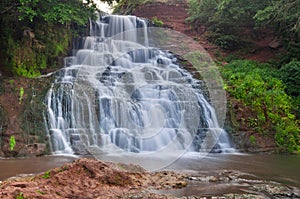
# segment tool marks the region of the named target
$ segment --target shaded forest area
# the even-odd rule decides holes
[[[249,136],[250,142],[255,146],[261,136],[274,139],[280,152],[300,153],[300,129],[299,125],[300,111],[300,18],[300,2],[296,0],[242,1],[228,0],[189,0],[187,4],[189,17],[185,20],[197,34],[205,35],[206,39],[213,44],[219,46],[220,51],[226,51],[226,57],[217,51],[214,56],[224,79],[224,87],[227,91],[229,96],[228,105],[230,110],[232,131],[246,131],[251,132]],[[33,78],[57,69],[62,66],[63,58],[69,54],[73,39],[86,34],[89,18],[95,18],[96,4],[91,0],[83,2],[78,0],[2,0],[0,7],[0,79],[4,77],[8,78],[12,77],[16,79],[20,77]],[[276,52],[277,56],[263,63],[246,60],[248,54],[253,54],[253,41],[262,36],[262,32],[274,36],[273,42],[269,46]],[[115,9],[115,13],[122,13],[131,14],[137,6],[141,6],[150,1],[140,0],[120,0]],[[179,4],[186,1],[173,0],[167,2]],[[0,95],[4,92],[1,84]],[[163,24],[158,15],[157,21]]]
[[[3,0],[0,5],[0,30],[0,41],[1,45],[0,54],[1,63],[0,64],[0,71],[7,75],[24,76],[29,78],[38,76],[44,71],[51,70],[51,68],[56,68],[60,66],[63,58],[68,54],[68,50],[72,44],[72,38],[87,34],[85,33],[89,18],[95,18],[96,5],[91,1],[84,2],[76,0],[48,0],[44,1],[38,0]]]

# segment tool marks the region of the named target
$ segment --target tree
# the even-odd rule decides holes
[[[258,25],[263,26],[268,26],[273,27],[277,34],[277,37],[282,40],[288,52],[282,60],[282,63],[287,63],[295,58],[300,60],[300,4],[300,0],[271,0],[268,6],[264,9],[258,11],[254,18],[255,18]]]
[[[51,23],[58,23],[64,25],[70,23],[75,23],[79,25],[85,25],[90,17],[95,16],[96,4],[92,1],[88,1],[84,4],[82,1],[74,0],[62,1],[64,0],[20,0],[20,6],[18,6],[18,12],[20,13],[19,20],[27,20],[31,22],[35,21],[40,20]]]
[[[70,46],[72,38],[82,34],[86,34],[86,29],[89,19],[96,17],[96,4],[91,0],[84,1],[78,0],[3,0],[0,5],[1,10],[0,26],[1,30],[0,35],[0,70],[17,75],[29,77],[34,77],[40,75],[40,71],[53,66],[58,67],[59,63],[59,57],[63,57],[67,55],[67,51]]]
[[[280,35],[281,36],[286,37],[293,40],[298,40],[299,42],[300,36],[300,14],[299,16],[300,8],[300,1],[298,0],[272,0],[270,4],[264,9],[258,11],[254,18],[255,18],[257,22],[263,25],[270,25],[274,27]]]
[[[257,11],[263,9],[268,5],[266,1],[252,0],[237,1],[235,0],[211,0],[213,1],[205,0],[190,0],[189,3],[189,18],[186,19],[193,23],[196,27],[200,24],[206,25],[211,32],[209,36],[211,41],[215,43],[221,47],[225,49],[233,50],[239,48],[245,44],[247,39],[244,33],[247,28],[253,29],[255,25],[255,21],[253,18]]]

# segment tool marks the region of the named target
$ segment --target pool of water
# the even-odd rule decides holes
[[[177,160],[174,164],[171,165],[167,168],[176,170],[187,171],[191,170],[194,171],[199,171],[212,172],[218,170],[233,170],[253,174],[260,178],[274,181],[279,182],[299,188],[300,188],[300,156],[292,155],[285,155],[263,154],[210,154],[205,157],[199,158],[196,153]]]
[[[300,174],[299,170],[300,160],[300,156],[286,155],[260,154],[209,154],[205,156],[200,156],[196,153],[190,153],[183,156],[163,169],[187,172],[193,171],[200,172],[212,172],[220,170],[233,170],[253,174],[260,178],[283,183],[295,187],[300,188]],[[16,175],[38,173],[43,172],[70,162],[79,157],[75,156],[44,156],[40,157],[7,159],[0,159],[0,181]],[[119,158],[112,158],[108,159],[103,156],[104,160],[124,162],[128,162],[128,158],[121,159]],[[140,163],[136,159],[131,159],[130,163]],[[155,161],[161,161],[158,159],[151,160],[147,160],[155,164]]]
[[[79,157],[73,156],[41,156],[41,157],[19,158],[0,159],[0,180],[2,181],[10,177],[23,174],[33,174],[42,172],[61,166],[65,163],[68,163]]]

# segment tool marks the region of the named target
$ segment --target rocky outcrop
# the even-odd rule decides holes
[[[16,156],[39,155],[48,154],[50,149],[47,134],[46,134],[43,116],[43,111],[47,107],[43,104],[46,93],[50,86],[51,78],[39,78],[31,79],[19,77],[17,78],[12,78],[6,77],[1,80],[0,93],[0,150],[0,156],[10,157],[11,156]],[[9,140],[11,136],[15,136],[16,144],[13,150],[10,150],[9,145]]]
[[[241,152],[259,153],[262,152],[274,153],[276,151],[277,147],[274,139],[274,135],[260,133],[253,130],[253,122],[248,118],[256,118],[251,114],[252,112],[249,107],[245,106],[239,101],[229,97],[227,99],[227,112],[226,116],[225,127],[226,131],[230,133],[233,143],[234,141],[235,148]]]
[[[186,1],[182,0],[179,0],[175,1],[165,1],[167,2],[154,1],[148,2],[144,4],[138,6],[133,10],[132,14],[141,17],[152,19],[156,16],[157,19],[162,21],[165,27],[168,27],[180,32],[184,33],[188,33],[192,30],[191,29],[189,24],[185,22],[185,20],[188,16],[186,9],[187,9],[187,5]]]

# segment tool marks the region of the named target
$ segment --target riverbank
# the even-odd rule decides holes
[[[210,154],[204,157],[200,157],[199,154],[191,153],[180,158],[175,162],[164,169],[154,172],[148,172],[141,167],[131,163],[127,164],[121,163],[102,162],[94,159],[74,159],[75,157],[46,156],[35,158],[15,160],[14,164],[9,165],[13,168],[30,160],[32,164],[26,168],[35,168],[37,172],[43,172],[36,175],[21,175],[22,177],[13,177],[1,183],[0,188],[0,198],[13,198],[21,192],[25,198],[68,198],[72,197],[79,198],[156,198],[209,198],[213,197],[220,198],[299,198],[299,189],[300,177],[297,171],[300,159],[298,156],[283,156],[260,154],[255,155],[243,154]],[[1,161],[1,170],[5,170]],[[47,170],[52,165],[54,169]],[[153,158],[154,162],[160,160]],[[55,164],[63,166],[57,167]],[[36,167],[40,165],[40,170]],[[28,174],[31,172],[22,172]]]

